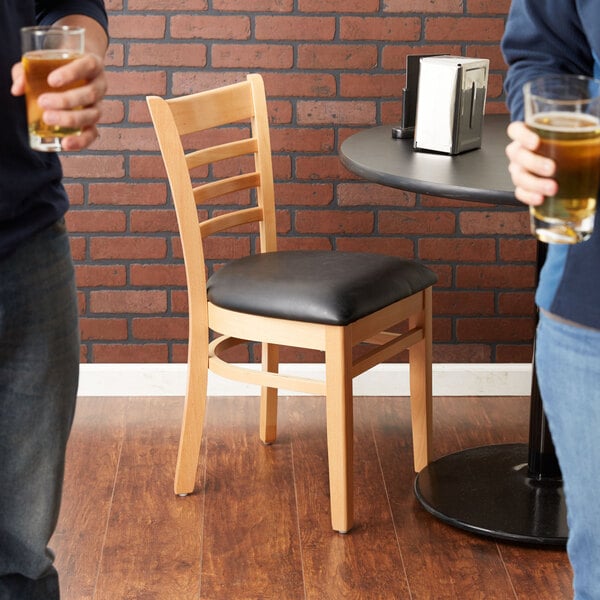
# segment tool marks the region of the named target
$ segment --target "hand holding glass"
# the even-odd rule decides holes
[[[532,231],[541,242],[571,244],[584,241],[590,237],[593,231],[598,191],[600,186],[600,80],[571,75],[546,75],[524,85],[525,119],[527,126],[538,134],[541,140],[537,153],[553,159],[556,165],[555,178],[558,184],[558,193],[554,196],[546,197],[542,205],[530,208]]]
[[[21,29],[22,57],[25,79],[25,91],[30,145],[33,149],[43,151],[60,151],[62,137],[81,134],[81,129],[48,124],[43,121],[43,110],[38,104],[38,98],[41,94],[49,92],[61,92],[84,85],[85,81],[79,80],[60,87],[51,87],[48,83],[48,75],[56,69],[82,56],[84,51],[85,29],[78,27],[51,27],[36,26]]]

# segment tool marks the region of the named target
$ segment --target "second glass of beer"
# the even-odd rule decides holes
[[[524,85],[525,123],[540,136],[541,142],[537,152],[554,160],[556,164],[555,178],[558,184],[558,193],[554,196],[546,197],[542,205],[530,208],[532,231],[539,240],[550,243],[572,244],[584,241],[593,233],[597,199],[600,183],[600,80],[582,76],[557,74],[543,76]]]
[[[80,129],[62,127],[45,123],[42,118],[44,110],[39,107],[37,100],[41,94],[49,92],[59,92],[85,85],[83,79],[61,87],[50,87],[47,80],[49,73],[83,55],[85,40],[85,29],[78,27],[35,26],[21,29],[22,56],[25,78],[25,90],[30,147],[40,151],[60,151],[62,137],[81,134]]]

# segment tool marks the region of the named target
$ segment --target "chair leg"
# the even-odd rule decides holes
[[[270,444],[275,441],[277,433],[277,415],[278,389],[262,386],[261,391],[260,418],[260,439],[266,444]],[[279,350],[278,346],[264,343],[262,346],[262,367],[264,371],[278,372],[279,354]]]
[[[208,366],[207,347],[203,352],[197,353],[190,344],[188,367],[188,379],[175,475],[174,488],[175,493],[179,495],[185,495],[194,491],[196,475],[198,465],[206,404],[208,376]]]
[[[351,368],[352,364],[351,343],[344,327],[333,327],[328,330],[325,355],[326,367],[326,409],[331,518],[333,529],[342,533],[348,532],[353,527],[353,402]]]
[[[415,472],[419,472],[430,462],[431,456],[432,424],[432,291],[429,287],[423,292],[424,296],[423,310],[409,318],[410,328],[422,327],[424,334],[423,339],[409,349],[410,378],[411,411],[413,442],[414,468]]]

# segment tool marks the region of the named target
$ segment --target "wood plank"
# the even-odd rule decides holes
[[[496,543],[487,539],[468,534],[444,524],[427,513],[420,505],[411,490],[415,475],[412,466],[410,427],[406,400],[398,399],[394,402],[384,401],[371,414],[391,507],[411,593],[412,599],[433,598],[437,600],[463,598],[493,600],[507,600],[516,596],[499,554]],[[434,403],[434,447],[439,456],[455,450],[467,439],[467,445],[487,443],[486,427],[480,424],[487,420],[481,417],[479,404],[469,407],[469,412],[464,411],[465,400],[460,404],[452,400],[435,398]],[[458,417],[453,426],[446,415]],[[483,440],[472,432],[483,436]],[[442,428],[449,429],[442,434]]]
[[[198,598],[199,592],[203,498],[200,494],[183,498],[173,495],[172,486],[183,403],[178,399],[133,398],[128,401],[126,412],[126,425],[121,456],[96,592],[95,600],[160,600],[165,599],[189,600]]]
[[[113,494],[124,431],[126,401],[122,399],[93,398],[89,399],[79,399],[67,451],[62,507],[56,530],[50,544],[56,555],[56,565],[59,571],[62,597],[80,600],[93,600],[103,550],[104,538],[113,498]]]
[[[325,402],[323,398],[303,398],[294,400],[290,398],[284,405],[280,428],[293,432],[293,448],[306,594],[307,600],[321,600],[327,598],[361,598],[370,599],[408,598],[408,586],[389,508],[372,434],[355,400],[356,415],[354,433],[355,526],[348,535],[340,535],[332,530],[329,503],[327,453],[325,423]]]
[[[530,600],[569,599],[573,597],[572,578],[572,571],[568,562],[564,549],[522,546],[499,543],[499,548],[508,573],[515,589],[518,590],[519,598]]]
[[[275,444],[266,446],[259,439],[259,398],[211,398],[206,423],[206,453],[203,459],[206,465],[205,508],[205,521],[203,531],[203,552],[201,598],[213,600],[231,600],[235,598],[267,598],[293,600],[303,598],[302,559],[299,542],[294,480],[289,433],[281,432]]]

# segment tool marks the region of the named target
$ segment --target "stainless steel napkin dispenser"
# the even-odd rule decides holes
[[[427,150],[450,154],[456,154],[480,147],[489,68],[489,60],[455,56],[433,56],[420,59],[419,81],[415,123],[414,148],[418,150]]]

